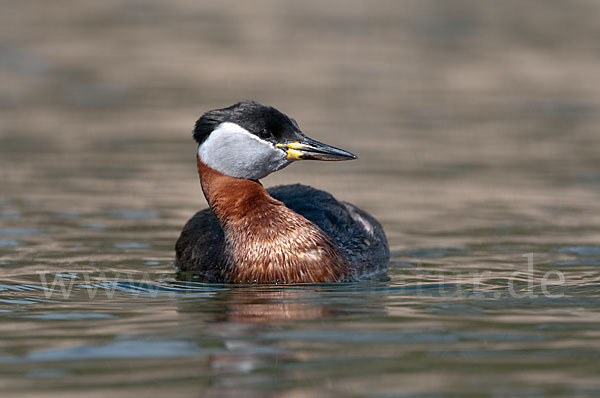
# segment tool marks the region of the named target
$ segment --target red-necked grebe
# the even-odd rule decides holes
[[[202,189],[210,207],[197,213],[186,224],[176,244],[176,268],[181,272],[190,272],[216,282],[251,283],[307,283],[352,281],[368,275],[385,271],[389,260],[388,244],[382,227],[373,217],[351,204],[338,201],[326,192],[302,185],[282,185],[265,190],[258,180],[298,160],[314,160],[335,161],[357,159],[352,153],[312,140],[304,135],[295,121],[274,108],[251,102],[242,102],[226,108],[208,111],[196,123],[193,136],[198,143],[197,164]]]

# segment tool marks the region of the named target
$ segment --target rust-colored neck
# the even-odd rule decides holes
[[[337,282],[353,278],[348,263],[330,238],[313,223],[270,196],[258,181],[229,177],[209,167],[197,157],[198,170],[203,191],[211,209],[219,221],[224,232],[227,268],[223,273],[226,280],[237,282],[280,283],[319,282]]]
[[[253,210],[260,208],[282,205],[283,204],[270,197],[261,184],[257,181],[235,178],[227,176],[211,168],[202,162],[197,155],[198,171],[200,178],[202,188],[205,196],[214,213],[222,224],[228,224],[245,217]]]

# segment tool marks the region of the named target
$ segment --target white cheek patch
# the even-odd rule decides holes
[[[275,147],[270,143],[262,140],[235,123],[226,122],[219,125],[199,147],[198,154],[201,160],[210,167],[226,175],[233,177],[257,180],[288,165],[290,161],[286,159],[286,153]]]

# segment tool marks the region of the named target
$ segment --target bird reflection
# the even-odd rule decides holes
[[[278,321],[311,320],[333,315],[333,310],[327,305],[314,300],[314,292],[301,289],[261,288],[260,291],[252,289],[234,289],[225,300],[226,308],[225,318],[230,321],[253,323],[262,323]]]
[[[200,349],[209,350],[198,373],[209,378],[209,384],[202,392],[202,396],[263,396],[266,390],[271,391],[275,386],[294,382],[297,364],[320,360],[319,342],[314,341],[314,333],[324,329],[336,328],[336,322],[362,312],[371,314],[385,312],[384,308],[378,306],[377,301],[363,289],[357,290],[350,304],[347,300],[339,300],[339,294],[347,295],[354,286],[350,285],[243,286],[222,285],[217,288],[212,285],[213,295],[196,300],[180,300],[178,309],[181,314],[181,327],[194,334],[193,338]]]
[[[218,352],[207,356],[207,370],[211,375],[211,385],[203,393],[206,397],[215,394],[222,396],[236,395],[240,390],[249,395],[252,389],[248,389],[246,385],[249,380],[259,376],[255,371],[279,364],[299,361],[298,355],[291,350],[285,340],[274,338],[270,335],[273,331],[302,329],[302,322],[332,317],[342,312],[334,308],[334,304],[321,295],[312,287],[249,286],[222,290],[201,305],[198,301],[181,301],[179,307],[179,313],[185,313],[182,322],[198,330],[198,345],[205,345],[207,336],[212,342],[215,338],[220,342]],[[263,373],[260,384],[266,381]],[[207,305],[213,307],[207,312]],[[231,378],[232,373],[238,377]]]

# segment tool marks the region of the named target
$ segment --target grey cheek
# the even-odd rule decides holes
[[[250,156],[250,158],[245,161],[245,176],[241,176],[242,178],[259,179],[264,177],[286,166],[288,163],[285,152],[272,146],[268,147],[262,146],[260,150]]]
[[[200,158],[210,167],[226,175],[237,178],[259,179],[288,165],[291,161],[287,159],[287,154],[282,150],[275,147],[270,143],[260,140],[238,126],[225,125],[214,131],[209,138],[199,149]]]
[[[231,147],[226,151],[220,148],[211,154],[211,162],[218,171],[235,178],[243,178],[256,180],[264,177],[284,167],[289,163],[284,152],[265,143],[245,141],[242,145],[236,146],[235,150]]]

